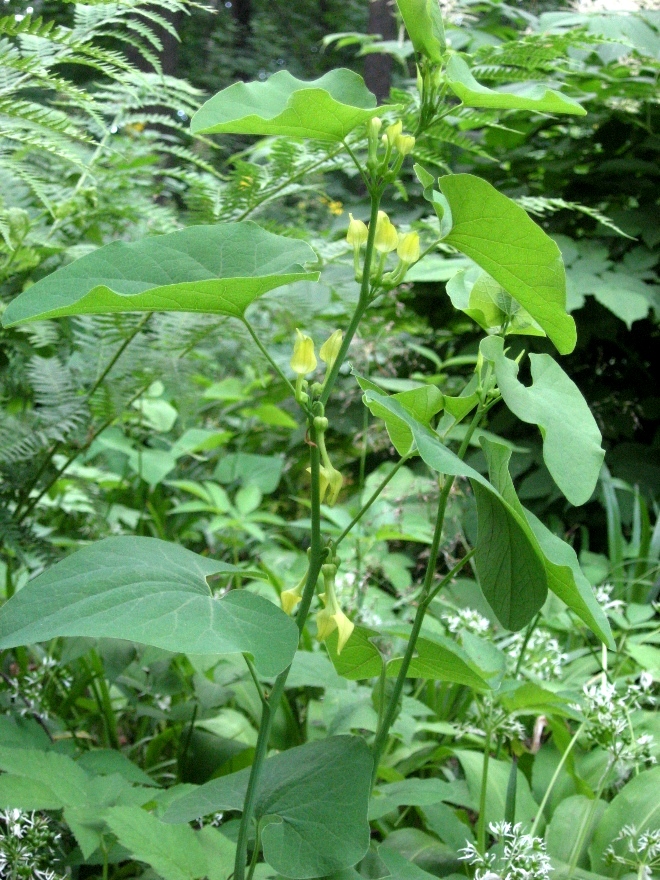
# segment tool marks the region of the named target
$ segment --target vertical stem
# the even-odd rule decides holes
[[[486,851],[486,808],[488,777],[490,754],[490,749],[492,732],[491,725],[491,719],[492,703],[489,708],[483,760],[480,797],[478,821],[477,826],[477,848],[482,857]]]
[[[416,612],[403,660],[381,723],[378,727],[372,748],[374,763],[372,782],[372,788],[377,780],[379,763],[385,747],[390,729],[396,717],[398,705],[428,605],[438,558],[447,503],[454,480],[453,476],[445,478],[439,497],[434,532],[424,579]],[[479,406],[466,433],[458,453],[459,458],[463,458],[468,447],[470,440],[480,421],[484,410]]]
[[[543,815],[547,803],[562,770],[570,754],[585,726],[585,721],[578,728],[572,738],[562,756],[549,783],[537,812],[535,819],[530,831],[530,836],[534,836]]]

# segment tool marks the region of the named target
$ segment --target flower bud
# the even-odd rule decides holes
[[[374,247],[381,253],[386,254],[396,250],[398,243],[398,234],[394,226],[391,222],[387,214],[383,211],[379,211],[377,216],[375,237],[374,238]]]
[[[399,119],[398,121],[388,126],[385,131],[389,145],[393,146],[397,137],[401,135],[402,131],[402,123]]]
[[[418,261],[420,257],[420,242],[418,233],[413,230],[402,237],[399,241],[397,249],[397,254],[402,262],[409,265]]]
[[[314,371],[317,366],[317,362],[314,350],[314,345],[313,341],[309,336],[302,334],[300,330],[296,329],[297,338],[294,344],[293,354],[290,363],[291,369],[300,377],[304,376]]]
[[[327,368],[330,370],[339,354],[343,340],[343,335],[341,330],[337,329],[331,335],[322,345],[319,354],[322,361],[327,364]]]
[[[398,152],[403,156],[405,156],[412,152],[415,145],[415,140],[414,136],[400,134],[395,138],[394,145]]]
[[[382,121],[379,117],[375,116],[367,122],[368,136],[371,137],[376,138],[378,135],[382,126]]]
[[[316,416],[313,421],[314,426],[315,430],[321,432],[325,432],[328,427],[328,419],[323,416]]]
[[[366,243],[368,236],[368,229],[366,225],[363,221],[354,219],[353,215],[349,213],[350,220],[346,237],[348,243],[354,247],[360,247]]]

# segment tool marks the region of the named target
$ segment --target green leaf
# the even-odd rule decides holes
[[[448,62],[446,70],[447,83],[456,96],[468,107],[502,110],[508,109],[533,111],[541,113],[558,113],[585,116],[587,112],[577,101],[540,83],[530,82],[517,83],[493,90],[482,85],[474,77],[467,63],[458,55],[453,55]]]
[[[578,867],[588,869],[590,865],[587,856],[588,846],[607,806],[606,801],[600,800],[596,803],[585,795],[577,794],[566,798],[560,802],[554,812],[545,834],[548,855],[571,865],[575,857],[574,851],[578,841],[575,829],[580,829],[581,846],[576,863]]]
[[[490,758],[489,763],[486,802],[486,828],[490,822],[504,821],[505,816],[506,796],[511,769],[511,762]],[[480,803],[483,763],[483,753],[475,751],[455,750],[455,754],[463,769],[470,793],[476,804]],[[527,779],[519,768],[517,773],[515,822],[530,823],[535,817],[539,808],[532,796]]]
[[[608,806],[597,827],[589,852],[593,871],[604,873],[608,871],[606,859],[606,852],[609,846],[613,847],[615,853],[621,856],[627,854],[627,844],[625,840],[614,842],[625,825],[633,824],[637,832],[660,830],[660,799],[658,793],[660,782],[660,767],[654,767],[632,778],[615,797]]]
[[[500,333],[504,335],[516,334],[538,336],[545,336],[544,332],[528,314],[499,283],[478,267],[460,270],[446,285],[446,290],[455,308],[460,309],[485,330],[491,333]]]
[[[366,88],[362,77],[348,69],[336,69],[328,72],[317,80],[301,81],[284,70],[271,76],[264,82],[236,83],[221,91],[203,105],[194,115],[191,122],[191,134],[224,133],[311,138],[326,141],[341,141],[358,125],[365,123],[379,112],[375,96]]]
[[[604,457],[600,432],[586,402],[575,384],[548,354],[530,354],[530,361],[533,384],[528,388],[517,379],[518,364],[504,355],[504,340],[500,337],[491,337],[481,341],[480,351],[485,358],[493,363],[499,389],[508,408],[524,422],[538,425],[542,435],[544,460],[554,480],[570,502],[575,505],[586,504],[595,489]]]
[[[437,63],[441,63],[446,47],[445,36],[441,12],[438,0],[397,0],[397,5],[414,48],[416,52]]]
[[[435,778],[424,779],[410,778],[400,781],[381,786],[374,791],[369,805],[369,819],[373,821],[381,818],[401,806],[427,806],[446,800],[451,802],[454,790],[452,784],[446,781]]]
[[[0,778],[0,807],[28,810],[56,810],[66,806],[86,803],[89,780],[87,773],[68,756],[51,751],[46,752],[35,749],[0,748],[0,768],[4,773]]]
[[[197,226],[164,235],[150,237],[131,243],[116,241],[82,257],[34,284],[13,300],[2,316],[4,326],[69,315],[149,311],[182,311],[220,314],[240,318],[253,301],[274,288],[302,280],[318,280],[318,273],[306,271],[302,264],[317,259],[311,247],[302,241],[272,234],[250,221],[203,226]]]
[[[574,321],[566,311],[566,288],[565,273],[559,248],[527,214],[520,206],[499,192],[486,181],[469,174],[455,174],[439,178],[439,186],[451,209],[452,227],[444,241],[472,259],[516,299],[540,326],[563,354],[571,352],[576,345],[576,333]]]
[[[104,817],[106,822],[121,844],[127,848],[137,860],[148,863],[165,880],[193,880],[207,875],[207,860],[205,852],[196,836],[195,831],[187,825],[171,825],[165,823],[138,807],[114,807],[107,810]]]
[[[200,556],[177,545],[147,537],[113,537],[89,546],[66,558],[30,582],[0,609],[0,648],[14,647],[64,636],[125,639],[177,652],[204,654],[249,653],[263,675],[276,675],[289,665],[297,649],[298,631],[294,622],[268,600],[243,590],[229,592],[220,599],[213,598],[206,579],[219,574],[231,574],[239,570],[232,565]]]
[[[468,655],[454,642],[438,633],[423,632],[416,642],[415,653],[408,670],[408,677],[439,681],[448,681],[466,685],[477,690],[490,690],[490,685],[474,668]],[[388,662],[386,670],[388,677],[394,677],[398,675],[403,658],[394,658]],[[401,630],[402,639],[410,634]]]
[[[491,483],[442,444],[436,434],[412,418],[396,401],[368,390],[364,396],[365,403],[374,414],[384,419],[388,428],[390,419],[399,427],[402,422],[410,431],[413,443],[421,457],[430,468],[444,474],[470,478],[476,501],[479,521],[475,558],[475,562],[482,591],[502,625],[513,630],[523,628],[542,606],[547,595],[547,579],[543,557],[537,541],[523,514],[509,503]]]
[[[371,752],[362,737],[336,736],[288,750],[266,760],[256,800],[255,820],[269,819],[262,832],[264,857],[271,866],[289,878],[314,878],[350,867],[363,857],[369,846],[369,829],[367,814],[372,764]],[[174,802],[164,814],[165,822],[186,822],[223,809],[242,810],[249,773],[248,769],[214,780]]]
[[[356,624],[340,655],[337,654],[338,632],[333,632],[325,642],[326,648],[337,673],[348,680],[360,680],[378,677],[381,673],[383,662],[381,655],[371,639],[379,634],[375,631]]]

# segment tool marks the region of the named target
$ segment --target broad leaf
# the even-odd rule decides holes
[[[166,824],[147,812],[138,807],[113,807],[106,811],[104,819],[121,844],[127,848],[137,860],[148,863],[165,880],[193,880],[207,875],[207,856],[193,829],[187,825],[174,826]]]
[[[614,650],[614,643],[609,622],[596,599],[592,588],[581,569],[574,550],[546,527],[536,516],[522,506],[516,494],[509,471],[511,449],[504,444],[483,437],[480,441],[488,463],[490,480],[505,499],[528,524],[535,536],[543,557],[549,588],[586,623],[597,636]]]
[[[408,779],[380,786],[373,793],[369,807],[369,818],[373,821],[378,819],[401,806],[423,806],[435,804],[445,800],[452,802],[452,797],[454,790],[452,783],[436,778],[421,779],[413,777]]]
[[[325,642],[326,648],[337,673],[348,680],[362,680],[378,677],[381,673],[383,662],[382,656],[371,640],[374,636],[378,636],[377,632],[356,624],[340,654],[337,654],[338,632],[334,631]]]
[[[355,72],[345,69],[336,69],[311,82],[298,80],[287,71],[281,71],[271,76],[265,82],[236,83],[221,91],[203,105],[194,115],[191,122],[191,133],[196,134],[227,133],[272,136],[287,136],[317,139],[327,141],[341,141],[356,127],[378,113],[376,98],[366,87],[362,78]]]
[[[511,770],[510,762],[491,758],[489,761],[486,800],[486,828],[490,822],[504,821],[507,789]],[[480,803],[483,763],[483,753],[479,751],[457,750],[454,753],[462,766],[471,796],[476,804]],[[517,769],[517,791],[515,813],[515,822],[529,823],[535,818],[538,807],[532,796],[528,781],[522,771]]]
[[[271,757],[265,762],[256,801],[255,817],[258,822],[268,816],[262,834],[264,857],[271,866],[289,878],[309,878],[323,876],[355,865],[366,853],[369,843],[367,812],[372,764],[370,751],[362,737],[336,736],[294,748]],[[167,822],[188,822],[217,810],[242,810],[249,773],[248,769],[212,781],[173,803],[163,816]]]
[[[408,677],[439,681],[448,681],[462,684],[477,690],[490,690],[490,685],[475,669],[468,656],[456,643],[440,634],[423,631],[416,643],[415,654],[409,666]],[[390,678],[398,675],[403,658],[394,658],[387,663],[386,673]],[[401,631],[401,638],[407,638],[410,633]]]
[[[608,870],[606,858],[607,849],[611,846],[616,854],[621,856],[627,854],[627,840],[615,840],[626,825],[634,824],[637,833],[660,830],[660,800],[658,793],[660,782],[660,767],[654,767],[632,777],[608,805],[597,827],[589,851],[593,871],[604,873]]]
[[[263,675],[276,675],[289,665],[297,649],[298,631],[294,622],[268,600],[243,590],[229,592],[219,600],[213,597],[207,581],[211,576],[239,571],[234,566],[198,555],[177,545],[147,537],[113,537],[89,546],[73,554],[33,580],[0,609],[0,648],[8,648],[64,636],[125,639],[177,652],[204,654],[249,653]]]
[[[553,858],[568,864],[575,862],[578,868],[588,869],[590,865],[587,855],[588,846],[607,806],[605,800],[599,800],[595,805],[593,800],[580,793],[568,797],[561,801],[554,812],[545,834],[548,854]],[[581,843],[579,854],[575,852],[579,839]],[[580,829],[580,835],[576,834],[576,829]]]
[[[412,442],[409,451],[415,448],[427,465],[441,474],[468,477],[471,482],[477,504],[479,523],[475,559],[475,563],[482,591],[502,625],[513,630],[522,629],[542,606],[547,594],[547,579],[543,557],[537,541],[523,514],[512,506],[489,481],[450,451],[431,430],[417,422],[395,400],[368,390],[364,396],[365,403],[376,416],[383,418],[389,431],[392,419],[400,432],[402,422],[410,432]]]
[[[443,22],[438,0],[397,0],[397,5],[414,48],[416,52],[437,63],[442,61],[446,46]]]
[[[482,85],[474,77],[467,63],[459,55],[452,55],[446,69],[447,83],[456,96],[468,107],[502,110],[508,109],[534,111],[542,113],[558,113],[585,116],[587,111],[575,100],[540,83],[530,82],[517,83],[493,90]]]
[[[513,334],[544,336],[544,332],[528,314],[499,283],[478,267],[460,270],[446,285],[446,290],[455,308],[460,309],[485,330],[490,333]]]
[[[116,241],[84,256],[34,284],[12,301],[2,316],[4,326],[69,315],[151,311],[182,311],[220,314],[240,318],[253,301],[274,288],[302,280],[318,280],[318,273],[306,271],[302,264],[317,260],[313,250],[304,242],[270,233],[249,221],[208,226],[197,226],[164,235],[148,237],[132,243]]]
[[[88,788],[90,779],[86,772],[67,756],[52,751],[46,752],[34,749],[0,748],[0,770],[5,771],[0,777],[0,808],[17,808],[25,810],[56,810],[66,806],[86,803],[88,799]]]
[[[530,359],[533,384],[528,388],[517,379],[518,364],[504,355],[504,341],[500,336],[483,339],[479,350],[485,358],[493,363],[499,389],[508,408],[522,421],[538,425],[543,438],[543,457],[552,477],[569,501],[575,505],[586,504],[594,491],[604,457],[600,432],[586,402],[575,384],[548,354],[531,354]]]
[[[570,353],[575,346],[576,334],[574,321],[566,311],[566,288],[565,273],[559,248],[519,205],[500,193],[489,182],[468,174],[455,174],[439,178],[439,186],[451,209],[452,227],[444,241],[472,259],[514,297],[547,334],[561,353]]]

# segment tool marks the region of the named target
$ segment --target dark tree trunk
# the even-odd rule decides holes
[[[238,26],[237,41],[237,46],[243,47],[248,44],[251,34],[252,4],[252,0],[232,0],[232,4],[231,11]]]
[[[376,53],[366,55],[364,67],[365,80],[368,87],[376,96],[381,101],[388,97],[391,85],[392,57]],[[393,0],[370,0],[369,9],[368,34],[379,34],[387,40],[396,38],[396,20],[392,6]]]

